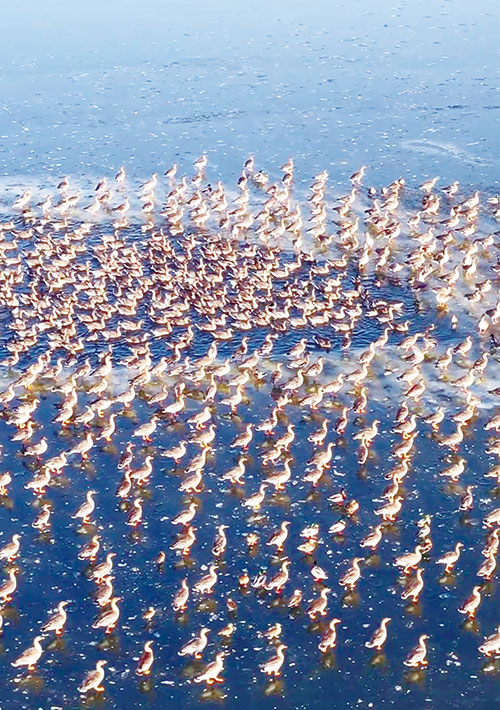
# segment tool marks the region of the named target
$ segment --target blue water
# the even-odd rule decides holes
[[[389,456],[397,438],[392,431],[401,396],[393,366],[403,367],[395,348],[405,334],[391,334],[387,357],[376,361],[368,413],[351,417],[343,440],[330,431],[326,441],[336,441],[332,470],[316,491],[302,478],[313,449],[307,438],[324,417],[332,424],[352,397],[345,392],[315,414],[290,405],[280,419],[276,436],[293,422],[297,437],[291,449],[293,478],[281,496],[268,491],[261,519],[252,520],[239,501],[259,488],[265,436],[257,432],[250,448],[244,491],[220,483],[219,476],[237,463],[238,455],[227,446],[244,427],[269,415],[275,394],[268,383],[247,386],[248,399],[233,418],[219,402],[213,407],[218,436],[207,463],[196,521],[198,541],[184,564],[168,549],[175,538],[170,521],[189,501],[178,490],[185,462],[199,450],[193,443],[179,467],[160,453],[190,435],[185,419],[202,408],[202,389],[188,382],[187,411],[176,425],[162,419],[149,447],[136,439],[135,467],[151,452],[155,456],[151,483],[144,489],[144,524],[133,532],[125,524],[129,503],[119,505],[114,493],[122,475],[116,465],[134,429],[155,411],[140,394],[127,417],[116,404],[117,428],[111,447],[95,446],[85,466],[74,456],[60,481],[45,494],[53,509],[51,532],[41,536],[30,526],[40,506],[24,486],[35,473],[4,414],[0,421],[1,469],[12,473],[8,495],[0,498],[0,547],[17,531],[22,532],[19,584],[13,603],[5,607],[0,647],[0,710],[77,708],[162,709],[175,702],[182,708],[262,706],[271,710],[341,708],[490,708],[500,700],[499,664],[486,662],[476,648],[499,624],[496,578],[485,586],[477,624],[466,626],[457,611],[474,585],[485,533],[481,520],[498,505],[499,489],[483,476],[498,460],[484,451],[492,436],[482,428],[498,402],[485,391],[499,385],[494,376],[476,386],[486,408],[478,412],[457,454],[468,460],[458,487],[447,486],[437,473],[454,460],[420,420],[411,471],[404,483],[404,516],[386,532],[378,554],[369,559],[356,592],[346,597],[337,582],[370,527],[380,521],[373,513],[388,482],[383,477],[395,463]],[[464,197],[479,189],[483,199],[498,192],[499,118],[498,4],[492,0],[472,4],[464,1],[267,3],[135,2],[36,3],[23,0],[3,6],[0,51],[0,219],[25,227],[11,203],[29,184],[39,201],[66,175],[88,203],[98,177],[112,178],[121,164],[127,166],[130,192],[153,172],[163,173],[175,160],[181,175],[193,175],[193,159],[208,154],[207,182],[223,181],[233,190],[248,155],[275,180],[281,177],[279,166],[293,155],[296,166],[294,189],[301,199],[317,171],[330,171],[329,199],[349,191],[348,175],[366,163],[365,186],[381,187],[402,176],[408,184],[400,219],[420,205],[419,183],[439,174],[441,186],[459,179]],[[361,280],[370,297],[401,301],[412,333],[435,325],[438,355],[473,331],[463,296],[475,282],[459,283],[449,314],[437,313],[427,293],[415,294],[405,279],[376,280],[370,274]],[[363,318],[354,332],[352,350],[340,352],[341,337],[314,327],[280,333],[267,367],[268,372],[303,335],[312,358],[326,357],[324,380],[357,367],[359,353],[384,330],[374,319]],[[78,550],[96,530],[102,537],[101,553],[117,551],[114,587],[122,599],[119,627],[110,638],[90,627],[97,611],[86,564],[77,559]],[[301,529],[319,522],[322,540],[315,559],[329,572],[329,616],[341,617],[336,652],[322,658],[316,646],[324,626],[309,621],[303,609],[318,593],[310,574],[311,562],[298,553]],[[272,575],[280,564],[264,543],[284,518],[292,523],[286,548],[293,570],[284,598],[297,587],[305,591],[302,611],[294,615],[275,595],[239,591],[235,581],[244,568],[253,577],[263,568]],[[415,548],[416,520],[431,513],[433,548],[424,565],[426,586],[415,609],[402,602],[394,556]],[[191,595],[188,613],[177,617],[170,605],[184,575],[194,584],[210,564],[215,528],[223,521],[230,525],[228,551],[218,570],[216,593],[208,604]],[[10,666],[60,599],[69,599],[67,630],[58,642],[48,635],[37,672],[29,678]],[[37,389],[36,439],[48,437],[51,456],[81,441],[83,428],[62,429],[53,421],[63,396],[50,387]],[[273,650],[259,634],[279,620],[287,647],[283,678],[270,685],[259,670]],[[422,418],[442,403],[448,409],[441,435],[456,429],[449,417],[464,407],[463,394],[441,383],[416,410]],[[209,697],[189,679],[222,648],[227,650],[223,687]],[[343,515],[326,500],[343,486],[360,504],[360,514],[349,523],[345,538],[333,539],[326,530]],[[76,687],[99,658],[108,659],[104,697],[80,700]],[[380,418],[380,432],[366,467],[357,465],[354,433]],[[384,615],[393,617],[384,656],[376,667],[364,643]],[[203,661],[193,664],[176,653],[204,623],[212,629]],[[429,669],[410,675],[402,661],[424,631],[429,634]],[[71,518],[89,488],[96,490],[95,528],[84,530]],[[466,544],[454,575],[443,583],[435,560],[459,540]],[[153,638],[156,658],[151,678],[141,682],[134,672],[144,641]],[[263,343],[265,328],[255,328],[219,345],[219,358],[229,357],[247,334],[251,351]],[[48,344],[43,332],[36,346],[23,356],[15,372],[2,366],[2,391]],[[120,361],[131,352],[124,339],[113,343],[118,393],[127,387]],[[145,253],[144,222],[135,215],[124,237]],[[499,289],[491,258],[482,252],[477,279],[493,278],[492,298]],[[212,336],[197,330],[189,354],[193,360],[207,352]],[[474,485],[475,507],[469,516],[457,510],[466,485]],[[77,364],[89,356],[94,367],[105,343],[88,342]],[[254,555],[247,552],[243,536],[257,529],[262,542]],[[107,222],[93,226],[88,243],[95,246],[110,229]],[[481,214],[480,236],[498,229],[491,212]],[[154,361],[171,353],[163,339],[150,342]],[[0,337],[1,360],[8,358],[12,332],[4,327]],[[332,353],[321,351],[312,338],[319,333],[333,338]],[[148,293],[137,314],[150,330]],[[238,629],[228,642],[217,634],[231,620]],[[490,349],[487,341],[476,339],[471,359]],[[2,325],[12,323],[13,312],[4,304],[0,311]],[[355,271],[350,264],[342,286],[353,288]],[[150,625],[141,616],[150,605],[158,611]],[[490,371],[498,374],[498,353],[492,347]],[[163,569],[154,564],[160,549],[168,555]],[[449,327],[452,312],[460,314],[458,331]],[[78,412],[93,398],[81,391]],[[20,240],[20,250],[34,247],[34,240]],[[226,609],[229,596],[237,602],[237,612]],[[436,379],[432,359],[428,365],[429,381]],[[457,365],[453,378],[466,371]],[[84,218],[75,214],[72,227]]]
[[[442,1],[390,2],[289,2],[215,3],[185,2],[180,8],[157,1],[85,2],[65,6],[56,0],[42,4],[21,0],[2,7],[2,45],[0,49],[0,173],[8,177],[28,175],[44,180],[68,173],[75,175],[108,174],[124,163],[133,174],[142,176],[177,161],[184,173],[202,150],[207,152],[214,175],[233,178],[245,158],[253,153],[261,164],[278,166],[292,154],[297,161],[298,175],[308,180],[318,170],[328,168],[338,184],[363,163],[369,164],[368,182],[382,185],[401,175],[408,179],[440,174],[445,184],[458,177],[469,185],[492,186],[498,181],[496,159],[500,152],[497,33],[499,16],[496,0],[482,0],[478,3]]]

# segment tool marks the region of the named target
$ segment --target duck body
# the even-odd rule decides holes
[[[500,655],[500,626],[498,626],[496,632],[485,639],[485,640],[478,648],[479,652],[488,657]]]
[[[102,685],[105,676],[104,667],[108,661],[101,660],[96,663],[96,668],[88,673],[78,689],[81,694],[85,694],[91,691],[94,691],[98,693],[104,692],[104,688]]]
[[[392,620],[388,617],[385,617],[381,622],[380,626],[376,630],[369,641],[364,644],[368,648],[375,649],[380,652],[385,643],[387,638],[387,625]]]
[[[405,665],[412,668],[417,668],[424,667],[428,665],[427,656],[427,650],[426,641],[429,637],[425,634],[422,634],[419,638],[417,646],[409,653],[404,662]]]
[[[197,676],[192,680],[196,683],[200,683],[205,682],[209,687],[215,683],[223,683],[224,679],[221,675],[224,667],[223,658],[224,660],[224,653],[217,653],[215,660],[207,665],[202,673]]]
[[[54,631],[59,637],[62,633],[66,624],[67,616],[65,609],[69,602],[63,601],[58,604],[57,612],[52,616],[49,619],[42,627],[42,632],[46,633],[50,631]]]
[[[178,653],[179,656],[192,655],[197,659],[200,659],[208,641],[209,628],[203,627],[200,631],[199,635],[193,638],[182,647]]]
[[[40,643],[44,636],[36,636],[33,642],[33,646],[24,651],[11,665],[16,668],[21,667],[27,667],[29,671],[33,671],[35,668],[42,654],[43,649]]]
[[[113,597],[110,601],[110,609],[102,612],[91,627],[95,629],[104,628],[106,634],[112,633],[118,621],[120,614],[120,610],[117,604],[121,599],[121,597]]]
[[[279,677],[281,674],[281,669],[284,663],[285,658],[284,655],[284,650],[287,648],[286,645],[280,643],[276,649],[276,654],[268,661],[261,666],[261,671],[265,674],[272,677]]]
[[[154,661],[154,654],[152,648],[153,641],[147,641],[144,645],[143,651],[139,659],[138,664],[136,670],[136,674],[140,676],[146,676],[150,675],[152,666]]]
[[[335,618],[330,621],[327,629],[324,633],[321,640],[318,645],[318,649],[323,653],[325,653],[335,648],[337,641],[336,625],[342,620]]]

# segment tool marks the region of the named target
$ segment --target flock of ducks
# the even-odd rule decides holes
[[[379,190],[364,187],[365,166],[351,176],[347,195],[328,196],[328,172],[316,175],[305,200],[294,199],[294,160],[288,160],[276,182],[247,159],[234,191],[205,180],[206,156],[196,160],[194,177],[178,177],[175,165],[161,177],[155,174],[136,191],[131,188],[124,167],[113,180],[100,179],[87,206],[66,178],[37,204],[30,189],[16,199],[0,228],[0,297],[5,331],[0,404],[9,442],[0,474],[1,533],[0,629],[17,673],[43,672],[48,637],[65,637],[75,599],[54,599],[54,610],[19,656],[11,613],[23,582],[23,555],[30,533],[23,528],[8,536],[11,497],[24,500],[39,541],[50,539],[64,519],[68,535],[83,538],[73,565],[88,578],[88,594],[97,610],[92,626],[96,636],[121,634],[123,594],[115,566],[125,554],[107,530],[103,491],[114,486],[117,511],[133,545],[155,512],[154,498],[165,494],[159,482],[168,476],[171,516],[164,522],[153,561],[144,559],[144,576],[169,569],[177,587],[162,612],[178,622],[199,609],[210,609],[209,620],[173,652],[189,660],[188,679],[209,689],[225,682],[225,662],[238,631],[238,612],[252,596],[284,617],[259,633],[269,651],[259,668],[274,688],[291,655],[298,655],[293,626],[309,622],[320,657],[334,654],[344,607],[359,602],[358,587],[378,566],[390,572],[404,606],[389,600],[393,613],[378,619],[364,645],[379,663],[386,645],[404,646],[406,667],[417,673],[426,667],[433,632],[414,634],[415,611],[426,588],[442,569],[441,583],[452,587],[464,553],[476,570],[467,599],[457,600],[456,609],[473,629],[478,611],[492,593],[499,547],[500,509],[476,499],[490,479],[500,486],[500,426],[497,349],[500,319],[498,233],[481,225],[500,218],[500,198],[464,195],[458,182],[439,190],[437,177],[410,191],[402,178]],[[469,548],[466,531],[447,548],[434,552],[433,513],[423,510],[412,520],[411,492],[424,474],[412,464],[424,441],[441,452],[434,495],[452,497],[457,518],[479,515],[484,541],[480,551]],[[134,670],[141,679],[162,672],[154,658],[162,637],[142,639]],[[229,501],[216,524],[209,559],[199,537],[209,524],[200,511],[218,496]],[[83,696],[105,692],[108,658],[99,658],[77,686]],[[464,443],[478,429],[485,433],[484,470],[469,471]],[[413,547],[393,557],[384,552],[384,543],[413,523]],[[357,553],[338,568],[330,555],[360,530]],[[70,517],[55,504],[54,490],[70,487],[79,501]],[[500,656],[500,625],[477,648],[486,657]],[[351,492],[367,477],[378,493],[360,502]],[[390,634],[394,616],[413,620],[400,642]],[[219,591],[229,559],[238,561],[230,593]],[[346,450],[357,458],[354,474],[341,470]],[[149,605],[142,615],[149,633],[159,610]],[[389,405],[378,400],[381,381],[392,383]],[[215,631],[220,615],[209,600],[217,600],[227,624]],[[298,490],[308,491],[299,514],[295,505]],[[384,462],[377,459],[377,444],[385,446]]]

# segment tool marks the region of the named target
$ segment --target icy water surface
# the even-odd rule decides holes
[[[72,3],[70,11],[57,0],[47,0],[41,9],[31,0],[21,0],[3,7],[3,41],[0,50],[0,173],[10,179],[15,175],[43,180],[69,172],[75,177],[104,174],[124,163],[137,178],[177,159],[184,172],[203,149],[208,152],[214,173],[231,180],[247,156],[254,153],[262,164],[279,166],[292,154],[298,163],[298,178],[305,179],[327,167],[338,185],[364,162],[370,165],[371,179],[378,185],[404,174],[409,180],[439,174],[447,184],[456,177],[474,185],[488,185],[498,180],[497,157],[500,153],[497,35],[499,16],[496,0],[409,2],[293,2],[212,3],[188,2],[177,8],[155,0]]]
[[[43,9],[25,0],[2,8],[0,148],[0,361],[0,549],[20,534],[19,554],[0,553],[0,710],[75,708],[255,707],[276,708],[490,708],[500,701],[500,663],[479,648],[499,625],[495,534],[486,517],[498,508],[500,350],[498,155],[500,151],[496,2],[266,3],[189,3],[174,9],[161,2],[45,3]],[[111,583],[120,614],[115,628],[93,627],[101,611],[93,570],[114,552]],[[33,672],[12,665],[40,633],[42,654]],[[106,660],[103,693],[78,688],[99,660]],[[201,658],[177,654],[203,626],[210,630]],[[422,634],[427,634],[427,667],[412,668],[404,664]],[[63,634],[41,629],[60,601],[68,601]],[[364,646],[385,616],[391,618],[381,653]],[[223,683],[208,686],[200,676],[221,652]],[[424,555],[405,576],[394,561],[421,544]],[[477,584],[482,598],[474,620],[458,612]],[[153,641],[154,660],[150,675],[137,675],[145,642]],[[460,541],[464,548],[449,575],[437,561]],[[274,679],[263,672],[282,640],[284,663]],[[361,572],[351,591],[339,582],[358,556]],[[422,569],[424,584],[414,603],[401,597],[417,576]],[[266,544],[285,521],[291,523],[282,550]],[[96,491],[88,524],[75,516],[90,491]],[[100,546],[95,562],[79,558],[82,548],[96,536]],[[210,595],[195,587],[215,563],[216,580]],[[379,510],[399,496],[402,509],[385,523]],[[193,528],[171,522],[194,502]],[[325,614],[312,619],[310,606],[328,589]],[[190,591],[185,610],[173,609],[184,579]],[[381,540],[373,551],[361,543],[381,523]],[[331,649],[321,650],[333,618],[339,619]],[[243,504],[266,483],[260,509]],[[185,556],[173,547],[193,533],[195,540]],[[228,525],[226,549],[214,543],[221,524]],[[189,419],[207,409],[207,420],[198,431]],[[271,580],[290,562],[282,590]],[[274,641],[264,635],[275,623],[282,626]],[[11,571],[17,586],[11,595],[4,591]],[[137,429],[152,421],[150,442]],[[436,175],[436,186],[421,190],[421,182]],[[314,456],[332,451],[324,469]],[[248,449],[235,439],[250,430]],[[113,178],[121,165],[127,166],[124,181]],[[239,480],[224,475],[240,464]],[[366,175],[348,179],[364,163]],[[458,179],[456,194],[442,191]],[[258,430],[275,412],[275,424]],[[176,176],[162,174],[176,162]],[[203,153],[208,165],[192,164]]]
[[[498,197],[423,191],[400,182],[369,194],[355,175],[348,195],[335,196],[324,173],[309,192],[316,206],[293,184],[293,166],[287,165],[279,185],[259,185],[265,174],[249,164],[237,188],[210,187],[202,164],[188,180],[170,176],[139,190],[125,180],[99,186],[90,210],[78,208],[68,181],[38,207],[33,192],[2,208],[2,421],[2,546],[20,534],[20,550],[3,548],[3,579],[14,572],[16,589],[2,592],[2,707],[163,707],[174,700],[187,708],[205,702],[234,707],[236,701],[273,707],[323,707],[335,692],[344,707],[490,705],[499,695],[497,662],[480,654],[481,642],[497,627],[496,547],[489,515],[496,510],[498,467],[498,321]],[[102,627],[96,597],[106,589],[91,577],[109,553],[114,553],[110,582],[120,615]],[[12,665],[42,628],[42,656],[31,673]],[[208,629],[208,645],[198,660],[176,654],[203,626]],[[427,635],[427,667],[407,668],[404,663],[421,634]],[[107,661],[102,696],[81,684],[98,660]],[[391,620],[384,650],[377,654],[364,646],[384,616]],[[42,626],[60,601],[69,602],[61,636]],[[476,619],[465,620],[458,611],[477,584],[482,598]],[[286,646],[283,667],[269,680],[263,671],[280,641]],[[220,653],[222,685],[204,687],[203,672]],[[152,641],[155,657],[150,676],[137,675],[145,642]],[[459,541],[464,547],[446,575],[438,563]],[[395,559],[414,550],[422,552],[402,576]],[[91,539],[100,542],[95,562],[78,558]],[[195,503],[194,519],[175,529],[172,520]],[[357,557],[362,565],[350,588],[341,581]],[[417,578],[422,569],[424,583],[412,603],[404,594]],[[338,618],[336,641],[322,649],[331,619]],[[284,522],[290,523],[281,546],[267,544]],[[362,542],[377,528],[382,534],[373,551]],[[184,579],[190,594],[179,610],[176,599]],[[90,490],[95,496],[87,516],[80,508]],[[264,497],[253,510],[245,503],[260,490]],[[328,602],[318,617],[313,610],[323,592]],[[269,641],[264,634],[279,623],[278,640]],[[208,589],[196,586],[211,569]],[[215,542],[226,524],[226,540]]]

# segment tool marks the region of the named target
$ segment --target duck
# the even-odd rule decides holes
[[[457,562],[460,556],[462,550],[464,546],[462,542],[458,542],[455,546],[454,550],[448,552],[438,559],[435,563],[445,565],[444,574],[449,574]]]
[[[182,511],[173,518],[170,522],[173,525],[181,525],[184,527],[188,526],[195,517],[198,505],[194,500],[189,504],[188,508]]]
[[[481,554],[485,557],[489,557],[497,554],[500,544],[500,537],[499,539],[500,532],[500,528],[495,528],[487,537],[485,547],[481,550]]]
[[[96,491],[91,490],[86,493],[86,501],[81,505],[73,516],[72,515],[73,519],[82,519],[82,524],[86,525],[90,523],[90,517],[94,511],[95,507],[94,495],[96,495]]]
[[[127,499],[132,489],[132,481],[131,474],[130,470],[126,469],[123,474],[119,484],[116,490],[116,497],[123,499]]]
[[[306,612],[311,619],[315,620],[317,616],[326,616],[327,612],[326,610],[328,602],[327,596],[331,590],[325,586],[320,592],[319,598],[312,601],[308,608]]]
[[[203,594],[211,594],[216,583],[218,578],[216,571],[216,567],[214,564],[210,564],[208,573],[205,575],[197,582],[192,587],[193,591]]]
[[[348,422],[348,411],[349,411],[348,407],[343,407],[340,417],[339,416],[334,425],[334,430],[338,435],[339,437],[343,437],[347,428]]]
[[[39,460],[48,449],[49,447],[48,441],[46,436],[42,436],[42,438],[37,443],[27,447],[27,448],[24,452],[26,456],[34,456]]]
[[[181,582],[181,587],[176,593],[172,601],[172,607],[175,613],[182,612],[186,610],[190,594],[190,589],[187,582],[187,579],[183,579]]]
[[[217,531],[216,535],[212,549],[212,553],[214,557],[220,557],[224,554],[227,544],[227,537],[225,531],[230,526],[223,524],[217,526]]]
[[[108,443],[112,441],[112,438],[116,428],[116,414],[112,413],[109,418],[108,422],[103,428],[97,440],[104,440],[108,442]]]
[[[132,437],[142,438],[146,442],[151,442],[151,436],[155,431],[157,426],[158,416],[154,414],[149,421],[140,426],[136,428],[132,434]]]
[[[10,563],[14,561],[18,555],[20,547],[20,543],[21,535],[16,533],[12,536],[12,540],[1,548],[0,549],[0,560],[5,560]]]
[[[98,584],[102,583],[102,582],[106,576],[110,575],[113,568],[113,560],[117,553],[107,553],[106,560],[95,567],[91,575],[91,579],[95,581]]]
[[[466,462],[464,458],[460,458],[448,467],[438,474],[443,477],[447,477],[453,482],[457,482],[464,471]]]
[[[261,671],[265,674],[272,677],[279,677],[281,674],[281,669],[283,665],[285,660],[284,651],[287,647],[285,644],[281,643],[276,647],[276,653],[265,663],[261,665]]]
[[[319,583],[324,581],[328,579],[328,575],[322,567],[321,568],[316,562],[311,569],[311,574],[315,582]]]
[[[500,524],[500,508],[497,508],[486,516],[484,520],[484,524],[488,529],[496,525]]]
[[[272,535],[269,539],[266,544],[269,546],[275,546],[277,552],[282,552],[284,547],[285,542],[288,536],[288,529],[290,525],[290,521],[283,521],[281,524],[280,529]]]
[[[404,600],[411,598],[413,603],[417,603],[420,594],[424,586],[423,576],[423,572],[421,568],[417,568],[415,578],[406,586],[401,595],[401,598]]]
[[[230,638],[233,634],[236,629],[235,623],[230,622],[218,632],[218,636],[219,635],[225,638]],[[229,598],[227,599],[229,611],[235,611],[236,607],[234,601]]]
[[[497,564],[497,560],[495,554],[490,554],[483,562],[478,569],[477,576],[482,577],[487,580],[491,580],[496,569]]]
[[[126,446],[120,458],[119,462],[117,466],[118,470],[128,470],[133,460],[135,443],[129,442]]]
[[[182,441],[177,445],[169,449],[164,450],[162,453],[163,457],[172,458],[176,464],[179,464],[181,460],[185,455],[187,451],[186,442]]]
[[[323,653],[326,653],[330,650],[336,647],[337,638],[336,625],[342,622],[339,618],[334,618],[329,622],[327,630],[323,634],[322,638],[318,645],[318,649]]]
[[[267,629],[263,634],[268,640],[268,641],[272,641],[277,639],[281,636],[282,630],[282,625],[277,622]]]
[[[69,603],[69,601],[62,601],[58,604],[56,613],[52,615],[49,619],[41,628],[42,633],[46,633],[50,631],[55,631],[56,635],[58,636],[62,635],[67,619],[67,615],[65,608]]]
[[[319,542],[317,537],[311,537],[307,538],[305,542],[297,546],[297,550],[308,556],[313,554],[318,546]]]
[[[267,483],[262,483],[259,487],[258,491],[242,501],[242,506],[251,508],[255,513],[260,509],[265,498],[267,487]]]
[[[0,473],[0,496],[4,496],[7,495],[8,489],[9,484],[12,482],[12,478],[9,472],[5,471],[7,472]]]
[[[311,411],[315,411],[323,399],[324,391],[324,387],[320,385],[317,389],[317,391],[310,394],[303,398],[300,402],[301,408],[310,407]]]
[[[132,507],[129,512],[128,518],[126,524],[132,527],[138,527],[142,522],[143,517],[142,498],[137,496],[132,503]]]
[[[366,547],[372,550],[372,553],[376,549],[382,539],[383,535],[382,530],[382,524],[378,524],[380,525],[375,526],[372,531],[365,536],[360,543],[360,546],[364,548]]]
[[[295,589],[289,599],[288,598],[287,607],[290,609],[296,609],[300,606],[303,596],[303,592],[299,589]]]
[[[107,606],[110,602],[114,594],[114,590],[113,585],[114,575],[108,575],[103,578],[102,582],[99,586],[97,591],[95,595],[95,601],[99,607],[103,607]]]
[[[43,648],[40,643],[43,639],[43,635],[39,635],[34,638],[33,645],[24,651],[11,665],[16,668],[26,666],[29,672],[34,670],[43,652]]]
[[[297,358],[303,355],[306,349],[307,345],[307,338],[301,338],[298,343],[289,350],[287,354],[287,357],[292,360]]]
[[[209,422],[212,418],[212,414],[210,406],[206,406],[203,410],[192,416],[186,420],[188,424],[195,424],[195,429],[199,430],[203,429],[205,424]]]
[[[32,193],[30,189],[28,189],[23,192],[23,194],[15,200],[12,206],[17,209],[23,210],[29,203],[32,197]]]
[[[344,487],[338,492],[333,494],[328,497],[328,502],[340,507],[344,506],[347,499],[347,492]]]
[[[470,619],[474,619],[482,599],[481,594],[481,585],[475,585],[472,590],[471,595],[467,598],[459,609],[458,608],[459,613],[464,614]]]
[[[200,659],[205,648],[206,648],[208,640],[208,634],[211,630],[207,627],[202,627],[198,635],[194,637],[189,641],[177,652],[179,656],[193,655],[195,659]]]
[[[308,440],[316,446],[321,446],[326,438],[328,431],[328,423],[326,419],[324,419],[319,429],[318,429],[310,435],[308,436]]]
[[[215,660],[206,665],[203,671],[193,679],[193,683],[200,683],[205,682],[209,687],[215,683],[223,683],[224,679],[221,675],[224,668],[224,652],[220,652],[216,654]]]
[[[232,414],[235,414],[238,406],[243,400],[243,385],[239,384],[238,383],[235,394],[229,397],[223,399],[219,402],[224,405],[229,406]]]
[[[397,427],[395,427],[393,431],[396,433],[400,433],[405,440],[412,434],[416,427],[417,423],[417,418],[415,414],[411,414],[408,419],[403,422]]]
[[[152,649],[153,641],[149,640],[144,643],[143,651],[139,659],[138,664],[136,670],[136,674],[140,676],[147,676],[151,674],[151,668],[153,664],[154,660],[154,653]]]
[[[264,579],[264,584],[265,588],[269,591],[274,590],[277,594],[281,594],[281,593],[289,579],[289,569],[292,562],[286,557],[282,562],[280,570],[266,583]]]
[[[434,431],[439,431],[440,425],[444,419],[445,415],[445,410],[443,406],[439,406],[434,413],[431,414],[424,418],[423,421],[431,426]]]
[[[17,569],[9,569],[8,572],[8,580],[4,581],[0,586],[0,599],[3,603],[7,603],[11,601],[14,594],[17,588],[17,579],[16,577],[17,573]]]
[[[340,585],[350,590],[354,589],[361,575],[360,564],[365,559],[361,557],[356,557],[352,560],[350,568],[340,577],[339,583]]]
[[[274,464],[281,458],[284,449],[280,446],[276,446],[275,444],[265,452],[262,456],[262,460],[263,466],[267,466],[269,463]]]
[[[320,531],[320,527],[319,523],[314,523],[307,525],[301,530],[300,535],[301,538],[310,539],[315,539],[319,537]]]
[[[427,655],[427,651],[426,640],[430,637],[426,634],[422,634],[419,638],[418,643],[409,653],[404,661],[405,665],[412,668],[418,668],[428,666]]]
[[[177,399],[169,405],[165,406],[162,410],[164,414],[170,415],[171,419],[175,419],[176,416],[184,409],[185,405],[185,396],[182,392]]]
[[[50,529],[50,525],[51,509],[50,504],[44,503],[39,513],[36,517],[31,526],[43,533]]]
[[[101,628],[105,628],[105,633],[108,634],[112,633],[118,621],[120,614],[120,610],[117,604],[121,599],[121,597],[112,597],[110,601],[110,609],[103,612],[99,615],[94,623],[93,622],[92,628],[96,629]]]
[[[152,606],[150,606],[143,612],[142,617],[147,623],[153,620],[153,619],[156,615],[157,610]]]
[[[255,431],[264,432],[267,436],[271,436],[273,434],[278,422],[277,408],[273,408],[272,412],[270,417],[264,420],[259,424],[255,427]]]
[[[422,559],[422,553],[423,549],[421,545],[417,545],[414,552],[407,553],[396,558],[393,564],[397,567],[402,567],[405,575],[410,573],[410,571],[418,566]]]
[[[136,482],[138,486],[142,486],[146,484],[149,480],[153,471],[153,463],[152,465],[153,457],[150,453],[145,458],[142,464],[136,468],[130,471],[128,475],[130,476],[131,480]]]
[[[181,533],[177,541],[170,546],[170,549],[177,552],[181,552],[182,555],[187,557],[190,553],[191,548],[196,540],[195,528],[193,526],[189,525],[185,531]]]
[[[253,437],[253,424],[247,424],[243,432],[238,435],[230,444],[230,448],[238,448],[246,451]]]
[[[375,649],[380,652],[385,644],[387,637],[387,626],[391,621],[391,617],[384,617],[381,622],[379,627],[375,630],[370,639],[370,640],[365,643],[365,647],[372,649]]]
[[[333,524],[332,524],[328,530],[328,533],[331,535],[342,536],[346,528],[347,524],[348,523],[344,520],[340,520]]]
[[[87,559],[92,562],[96,560],[100,547],[100,538],[97,534],[92,536],[91,540],[82,547],[77,557],[81,560]]]
[[[390,521],[392,522],[396,520],[397,516],[401,509],[402,505],[403,497],[398,494],[393,501],[386,504],[380,508],[374,511],[376,515],[380,515],[384,521]]]
[[[495,633],[486,638],[482,644],[478,648],[479,652],[488,657],[495,656],[500,654],[500,624]]]
[[[25,486],[25,490],[33,490],[35,494],[39,495],[43,495],[45,491],[46,487],[50,485],[52,478],[52,476],[49,470],[44,467],[41,472],[33,477]]]
[[[243,485],[243,477],[246,471],[246,467],[247,457],[243,455],[239,457],[237,464],[228,471],[223,474],[220,478],[223,481],[228,481],[234,485]]]
[[[363,442],[371,442],[376,436],[378,432],[378,426],[380,422],[379,420],[375,419],[370,426],[366,427],[362,430],[357,433],[353,436],[353,440],[360,440]]]
[[[211,424],[207,430],[201,431],[192,437],[190,441],[197,444],[203,448],[207,448],[210,447],[216,436],[216,428],[214,424]]]
[[[102,684],[105,676],[104,667],[107,663],[106,659],[97,661],[95,669],[87,673],[84,679],[78,688],[79,693],[84,694],[93,691],[100,693],[104,692],[104,688]]]

